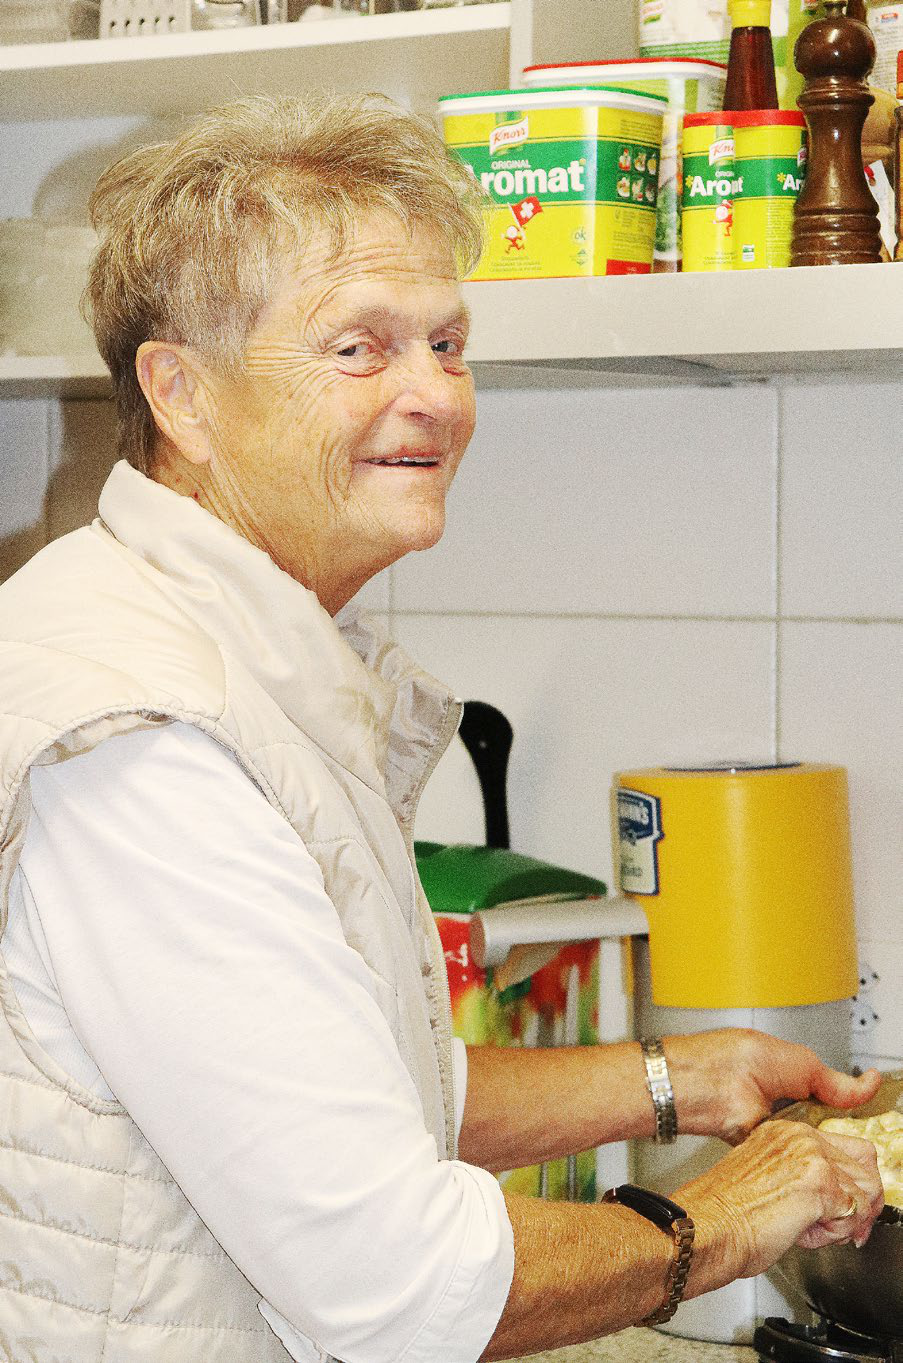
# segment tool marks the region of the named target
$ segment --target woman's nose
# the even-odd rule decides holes
[[[469,398],[468,376],[464,373],[451,373],[444,367],[441,357],[428,345],[405,356],[401,366],[398,401],[401,410],[411,416],[419,416],[439,423],[458,419]]]

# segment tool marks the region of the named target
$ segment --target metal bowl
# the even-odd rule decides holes
[[[903,1339],[903,1212],[887,1205],[863,1248],[857,1250],[852,1244],[834,1245],[815,1250],[792,1249],[781,1260],[779,1268],[814,1310],[823,1316],[858,1331]],[[869,1117],[897,1108],[903,1111],[903,1070],[886,1074],[876,1096],[870,1102],[848,1112],[811,1101],[796,1103],[779,1112],[780,1119],[803,1121],[816,1126],[825,1118],[837,1116]]]

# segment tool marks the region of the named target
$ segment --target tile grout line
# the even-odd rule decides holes
[[[774,610],[772,679],[773,691],[773,760],[778,763],[781,759],[781,686],[783,589],[782,568],[782,545],[783,444],[785,432],[785,389],[779,383],[776,394],[775,433],[774,528]]]
[[[903,616],[832,616],[763,614],[735,615],[679,613],[577,612],[459,609],[427,609],[398,607],[394,599],[396,593],[392,590],[390,608],[394,616],[410,619],[452,618],[465,619],[492,619],[540,621],[634,622],[684,623],[735,623],[768,624],[785,623],[875,625],[903,625]]]
[[[41,521],[44,547],[50,543],[51,529],[51,523],[49,489],[51,478],[51,451],[54,432],[54,418],[57,405],[54,399],[46,398],[44,402],[44,492],[41,508]]]

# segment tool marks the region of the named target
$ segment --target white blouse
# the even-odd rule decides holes
[[[88,754],[31,772],[33,814],[13,883],[3,951],[23,1011],[39,1041],[67,1072],[96,1093],[120,1100],[201,1216],[264,1299],[260,1308],[295,1359],[311,1356],[298,1331],[347,1363],[468,1363],[478,1359],[501,1316],[514,1272],[513,1234],[500,1187],[492,1174],[460,1161],[440,1161],[423,1119],[418,1097],[385,1020],[368,991],[366,967],[345,941],[318,866],[295,833],[219,744],[192,726],[176,723],[110,739]],[[466,1050],[455,1042],[455,1110],[460,1127],[466,1077]]]

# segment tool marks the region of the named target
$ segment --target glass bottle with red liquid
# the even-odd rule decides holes
[[[777,109],[779,105],[776,86],[774,58],[770,28],[771,0],[731,0],[730,7],[732,27],[723,109],[733,111]]]

